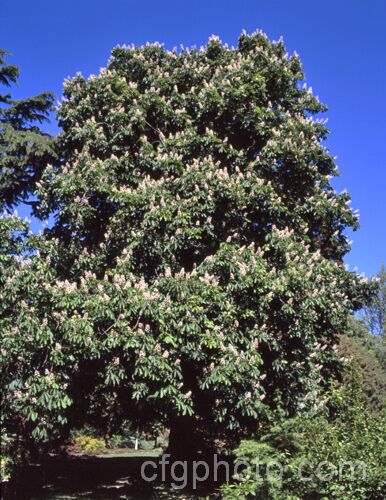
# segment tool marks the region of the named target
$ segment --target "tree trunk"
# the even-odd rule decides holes
[[[175,418],[171,421],[168,447],[166,453],[171,455],[171,460],[175,461],[178,460],[188,460],[193,458],[197,451],[198,445],[195,426],[195,418],[191,416],[180,416]]]

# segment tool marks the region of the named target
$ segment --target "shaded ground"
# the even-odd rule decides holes
[[[95,499],[99,500],[126,499],[194,499],[213,493],[216,497],[216,485],[207,482],[198,484],[199,489],[194,492],[176,490],[162,482],[146,482],[141,477],[141,466],[146,461],[152,461],[158,466],[159,453],[152,451],[119,451],[97,456],[57,456],[48,458],[44,463],[37,465],[30,465],[19,472],[13,483],[9,484],[3,494],[4,500],[50,500]],[[148,466],[149,476],[155,471],[161,479],[161,469]],[[176,470],[177,478],[182,473]]]

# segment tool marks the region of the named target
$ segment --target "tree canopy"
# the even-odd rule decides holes
[[[36,439],[50,439],[61,426],[88,421],[110,428],[127,418],[164,421],[173,430],[182,428],[185,433],[204,422],[209,432],[238,431],[255,427],[274,409],[281,408],[286,415],[313,414],[324,404],[323,391],[342,363],[336,349],[337,337],[345,327],[349,312],[360,308],[373,289],[366,279],[346,269],[341,260],[350,247],[344,229],[358,227],[357,215],[349,208],[349,194],[334,192],[329,179],[338,173],[335,161],[323,143],[329,133],[324,121],[313,116],[327,109],[305,84],[299,56],[287,54],[282,41],[272,42],[260,32],[240,35],[237,48],[228,48],[213,36],[204,48],[169,51],[157,44],[140,47],[115,47],[107,67],[87,79],[79,74],[66,81],[58,118],[62,131],[55,145],[55,156],[47,161],[32,189],[37,201],[35,211],[42,218],[52,215],[55,223],[41,235],[23,239],[23,252],[3,252],[1,329],[3,340],[4,384],[8,391],[4,423],[15,433],[32,432]],[[16,245],[13,231],[8,240]]]
[[[383,337],[383,341],[386,342],[386,270],[385,265],[382,265],[381,269],[374,277],[375,281],[379,284],[376,292],[369,303],[365,305],[362,316],[363,320],[371,333]]]
[[[25,99],[13,100],[9,93],[0,94],[0,208],[13,206],[21,201],[26,201],[35,187],[47,162],[54,159],[53,138],[39,128],[40,124],[48,119],[49,112],[53,110],[54,95],[50,92],[44,92],[36,96]],[[6,50],[0,50],[0,85],[7,87],[17,83],[19,75],[19,68],[15,65],[7,65],[5,59],[9,54]]]

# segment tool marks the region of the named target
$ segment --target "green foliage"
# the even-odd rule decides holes
[[[10,477],[10,462],[11,460],[9,456],[6,456],[0,455],[0,473],[1,481],[8,481]]]
[[[19,460],[29,448],[31,452],[47,441],[55,441],[59,436],[59,430],[67,423],[66,410],[71,402],[66,391],[69,373],[66,367],[68,363],[58,341],[52,334],[44,318],[50,300],[42,285],[53,274],[43,264],[42,260],[33,256],[32,238],[29,245],[25,243],[28,236],[28,224],[15,215],[4,214],[0,219],[0,299],[0,320],[1,348],[0,352],[2,397],[1,401],[0,424],[3,442],[4,435],[8,435],[10,440],[6,447],[13,459]],[[19,279],[13,288],[14,298],[9,302],[8,288],[12,280],[17,274]],[[14,315],[18,309],[18,320]]]
[[[17,202],[26,200],[30,196],[41,177],[44,168],[49,161],[53,161],[57,158],[54,149],[54,139],[42,131],[36,123],[40,124],[48,119],[49,112],[53,110],[54,95],[49,92],[44,92],[36,96],[15,101],[11,99],[11,94],[0,94],[0,151],[0,209],[14,206]],[[10,54],[6,51],[0,49],[0,84],[6,87],[18,82],[19,70],[16,65],[7,65],[4,57]]]
[[[373,297],[369,304],[365,304],[363,311],[362,318],[371,333],[383,337],[383,343],[386,343],[386,267],[383,264],[379,272],[375,277],[378,285],[377,293]]]
[[[109,448],[132,448],[133,446],[134,440],[133,436],[124,436],[120,434],[114,434],[110,437],[109,442]]]
[[[381,410],[385,407],[386,399],[386,372],[384,366],[383,369],[377,358],[372,351],[367,348],[355,337],[341,336],[339,346],[339,352],[346,358],[351,360],[356,363],[360,371],[363,382],[362,388],[365,401],[373,410]]]
[[[11,478],[12,469],[17,458],[12,452],[13,437],[3,431],[2,431],[1,435],[0,448],[0,475],[1,481],[7,481]]]
[[[370,335],[368,330],[363,320],[359,319],[353,315],[348,316],[348,322],[346,332],[347,336],[353,337],[357,339],[363,339],[364,343],[368,339]]]
[[[72,440],[80,436],[96,437],[99,438],[101,437],[100,432],[96,429],[91,426],[86,424],[82,428],[78,429],[71,429],[70,435]]]
[[[7,51],[0,48],[0,84],[4,86],[9,87],[12,83],[16,83],[19,76],[19,68],[15,65],[6,65],[5,61],[5,57],[11,54]],[[10,94],[0,95],[0,103],[4,104],[10,102]]]
[[[352,315],[348,316],[348,327],[346,330],[346,335],[364,347],[371,355],[376,357],[383,371],[386,372],[386,340],[384,336],[380,336],[369,333],[366,325],[364,321]]]
[[[288,55],[282,42],[270,42],[263,34],[241,35],[237,49],[229,49],[213,36],[202,50],[168,51],[158,45],[114,49],[107,69],[87,79],[80,75],[66,81],[58,118],[63,129],[55,147],[60,160],[45,165],[41,180],[36,186],[36,211],[42,218],[55,214],[54,225],[39,236],[21,238],[16,227],[22,223],[14,216],[2,221],[6,244],[1,257],[7,264],[0,269],[1,297],[0,314],[4,399],[2,417],[5,428],[33,442],[48,442],[63,434],[68,426],[80,428],[85,422],[113,435],[127,419],[142,427],[158,421],[170,426],[181,417],[189,417],[214,432],[243,432],[268,419],[273,408],[280,407],[285,415],[316,414],[323,405],[323,392],[342,364],[335,344],[350,311],[358,309],[374,288],[366,279],[346,270],[341,259],[349,248],[345,227],[357,228],[357,218],[348,205],[349,195],[333,191],[329,178],[337,173],[335,162],[323,144],[329,130],[313,115],[326,109],[303,83],[300,58]],[[7,250],[17,246],[18,255]],[[8,169],[4,176],[13,181]]]
[[[126,447],[130,448],[134,447],[135,440],[135,436],[136,432],[130,422],[124,422],[116,433],[108,437],[108,446],[111,448],[126,448]]]
[[[236,462],[246,462],[250,464],[234,477],[233,483],[224,485],[222,489],[223,498],[230,499],[289,499],[294,500],[335,498],[340,499],[381,499],[384,492],[384,472],[386,464],[385,444],[386,436],[384,420],[385,414],[374,414],[365,405],[361,396],[361,386],[359,372],[352,368],[351,375],[343,388],[330,391],[330,410],[333,414],[333,420],[322,415],[314,419],[298,418],[282,421],[272,427],[259,441],[243,441],[235,452]],[[277,462],[283,466],[282,475],[278,474]],[[257,458],[260,465],[258,476],[256,472],[256,464]]]

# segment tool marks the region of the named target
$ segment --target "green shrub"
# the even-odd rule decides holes
[[[109,439],[109,448],[130,448],[134,447],[135,438],[134,437],[130,437],[124,436],[121,434],[113,434]]]
[[[245,462],[249,464],[240,472],[234,475],[232,484],[225,484],[222,489],[223,499],[271,499],[275,500],[332,499],[348,500],[355,499],[382,499],[384,494],[386,460],[385,447],[386,437],[384,421],[386,414],[374,413],[365,404],[361,395],[360,372],[352,367],[350,383],[346,383],[345,387],[330,391],[329,416],[323,415],[313,419],[297,418],[282,421],[275,425],[258,441],[243,441],[235,451],[236,463]],[[282,477],[278,476],[278,466],[267,468],[267,464],[278,462],[283,468]],[[257,458],[259,465],[258,475],[256,471]],[[352,472],[349,462],[355,467]],[[302,479],[300,472],[306,480]]]
[[[149,450],[154,449],[155,441],[154,439],[150,440],[141,439],[139,443],[139,445],[140,449],[147,450]]]
[[[243,441],[236,451],[237,462],[246,461],[251,465],[233,478],[235,483],[222,487],[223,498],[230,499],[252,498],[259,499],[323,499],[338,498],[343,500],[358,499],[381,499],[384,485],[385,455],[383,449],[385,445],[385,434],[382,421],[379,417],[367,419],[365,415],[362,423],[355,427],[351,427],[346,423],[332,425],[325,419],[307,420],[296,420],[289,422],[297,436],[302,442],[301,448],[296,452],[290,453],[286,450],[279,451],[273,444],[253,441]],[[278,477],[277,466],[267,470],[267,465],[278,461],[283,467],[283,478]],[[258,458],[260,466],[258,477],[255,473],[255,465]],[[352,477],[349,462],[353,464],[355,468]],[[301,480],[300,471],[307,480]],[[321,465],[326,460],[329,464]],[[284,430],[279,426],[277,430]]]
[[[351,359],[358,367],[362,381],[361,387],[364,399],[367,405],[374,410],[379,411],[384,407],[386,400],[386,373],[376,356],[374,351],[370,348],[370,344],[365,344],[357,337],[350,337],[343,334],[340,338],[339,347],[340,354],[346,358]],[[370,340],[375,336],[367,334]],[[374,341],[380,341],[383,339],[374,338]]]

